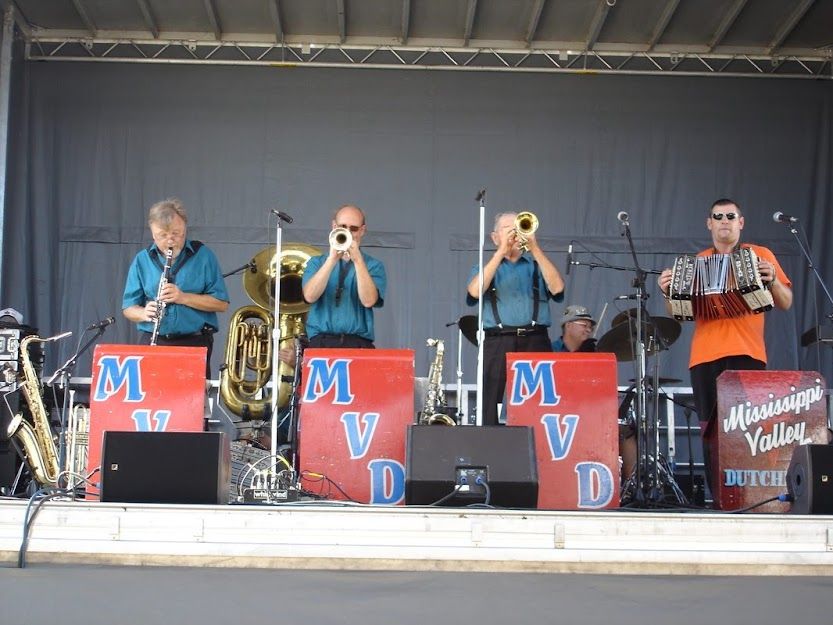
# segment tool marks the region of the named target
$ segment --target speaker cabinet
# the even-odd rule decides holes
[[[796,446],[793,453],[787,474],[788,493],[793,497],[790,512],[796,514],[833,514],[833,446],[817,444]]]
[[[112,502],[197,504],[227,504],[229,499],[230,451],[224,432],[136,432],[104,431],[101,473],[101,501]]]
[[[405,494],[406,504],[426,505],[461,506],[477,503],[488,503],[497,507],[536,508],[538,496],[538,480],[533,428],[529,427],[501,426],[468,426],[414,425],[409,427],[406,446],[406,477]]]

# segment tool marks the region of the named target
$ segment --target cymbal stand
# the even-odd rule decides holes
[[[463,373],[462,366],[462,348],[463,334],[458,320],[446,324],[446,327],[457,326],[457,350],[456,373],[456,395],[457,406],[456,419],[458,425],[463,425],[465,416],[462,409]]]

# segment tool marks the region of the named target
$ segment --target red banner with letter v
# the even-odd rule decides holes
[[[507,425],[530,426],[534,428],[539,480],[538,509],[583,510],[619,507],[619,486],[616,361],[612,353],[511,353],[507,356],[507,383],[505,399],[507,406]]]
[[[307,349],[304,354],[299,443],[301,477],[304,488],[331,499],[350,499],[357,502],[379,504],[400,504],[404,502],[405,482],[405,443],[407,427],[414,422],[414,352],[410,350],[334,349]]]

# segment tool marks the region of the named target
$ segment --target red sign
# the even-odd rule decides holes
[[[507,357],[507,425],[521,425],[534,427],[539,479],[538,509],[594,509],[618,507],[619,501],[617,373],[615,355],[606,353],[509,353]]]
[[[715,505],[722,510],[740,509],[787,492],[786,476],[795,446],[806,444],[827,442],[827,420],[825,398],[826,380],[817,372],[787,371],[725,371],[717,378],[718,409],[716,427],[718,473],[711,482],[716,485]],[[789,510],[789,503],[775,501],[755,508],[755,512],[785,512]]]
[[[207,349],[203,347],[179,347],[102,344],[96,346],[93,359],[90,405],[90,421],[87,472],[99,467],[101,462],[103,431],[153,431],[202,432],[205,412],[205,364]],[[98,498],[98,489],[88,488],[87,499]]]
[[[405,482],[405,443],[407,426],[414,423],[414,354],[413,350],[307,349],[304,355],[299,443],[300,467],[304,487],[321,493],[332,499],[351,499],[362,503],[395,504],[404,502]]]

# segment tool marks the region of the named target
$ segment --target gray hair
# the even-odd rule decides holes
[[[495,232],[497,232],[498,225],[501,219],[507,216],[512,216],[513,218],[519,214],[515,211],[509,211],[507,212],[502,212],[495,215],[493,230]]]
[[[181,201],[177,198],[170,198],[156,203],[149,209],[148,216],[148,223],[149,225],[154,223],[167,226],[178,216],[187,224],[187,213]]]

